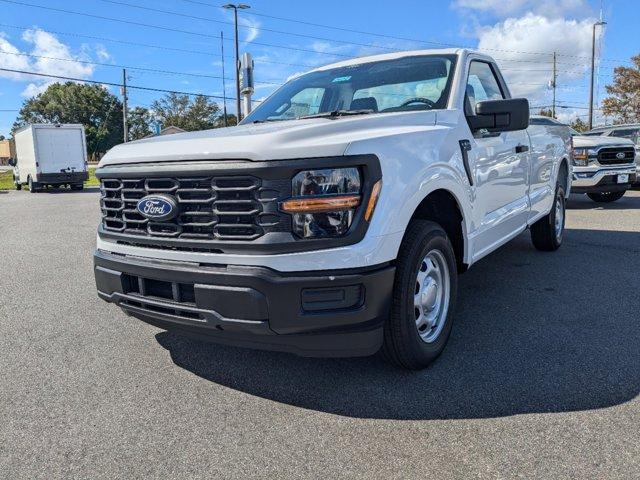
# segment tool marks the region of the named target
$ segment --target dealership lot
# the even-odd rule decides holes
[[[600,206],[583,197],[572,198],[568,205],[565,245],[555,254],[534,251],[527,232],[461,276],[457,319],[448,348],[432,368],[412,374],[387,365],[378,358],[322,360],[197,343],[143,324],[96,298],[91,257],[99,215],[97,190],[83,192],[0,193],[0,477],[12,478],[213,477],[229,478],[295,476],[308,477],[406,478],[426,475],[435,478],[515,477],[540,478],[638,478],[640,467],[640,191],[631,192],[614,204]]]

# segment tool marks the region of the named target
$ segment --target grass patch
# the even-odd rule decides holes
[[[12,170],[0,172],[0,190],[15,190],[13,179]],[[89,179],[83,183],[85,187],[92,187],[99,186],[99,180],[95,177],[95,173],[96,167],[90,165],[89,170]],[[25,188],[25,186],[22,187]]]

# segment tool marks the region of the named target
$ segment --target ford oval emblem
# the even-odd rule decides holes
[[[178,212],[178,207],[177,200],[170,195],[158,194],[156,195],[148,195],[139,200],[137,204],[137,211],[143,216],[149,219],[157,221],[165,221],[174,218]]]
[[[623,152],[619,152],[616,154],[616,158],[620,160],[624,159],[626,156],[627,155]]]

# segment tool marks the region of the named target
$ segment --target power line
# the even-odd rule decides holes
[[[144,27],[209,38],[217,38],[217,36],[204,33],[156,25],[93,14],[40,5],[14,0],[0,0],[0,2],[42,9],[56,12],[93,18]],[[295,51],[346,58],[351,58],[352,55],[341,54],[281,45],[252,41],[251,43],[255,45],[288,50]],[[423,40],[407,39],[400,37],[388,36],[397,39],[457,48],[475,48],[467,46],[439,42],[428,42]],[[537,55],[550,55],[550,52],[532,52],[502,49],[487,49],[482,50],[510,53]],[[585,59],[586,57],[577,56],[566,54],[558,54],[571,58]],[[373,34],[355,30],[344,29],[356,33]],[[617,60],[601,59],[601,61],[606,61],[621,62]],[[337,41],[334,38],[330,41]]]
[[[133,21],[117,18],[74,11],[34,4],[13,0],[0,0],[0,2],[24,6],[62,13],[115,22],[141,27],[150,28],[184,34],[208,38],[217,39],[217,36],[200,32],[185,30]],[[277,48],[308,53],[319,54],[338,57],[350,58],[350,55],[326,52],[308,49],[251,41],[252,44],[266,47]]]
[[[11,52],[0,49],[0,54],[20,56],[68,62],[90,65],[102,66],[122,69],[123,68],[132,70],[136,70],[148,72],[180,76],[200,77],[203,78],[222,79],[222,76],[218,76],[185,72],[179,72],[167,70],[132,66],[128,65],[123,65],[85,60],[45,56],[18,52]],[[281,83],[264,81],[265,82],[255,82],[258,84],[279,85]],[[229,80],[227,77],[225,80]]]
[[[70,32],[40,28],[38,30],[57,35],[88,39],[134,46],[158,49],[165,51],[175,51],[175,52],[222,58],[221,55],[213,53],[209,51],[186,49],[162,45],[136,42],[99,36]],[[309,68],[315,68],[317,65],[283,62],[272,60],[267,60],[258,58],[253,61],[260,64],[264,63]],[[9,28],[25,31],[33,30],[34,26],[22,26],[0,23],[0,27]],[[234,60],[234,57],[227,55],[223,59]]]
[[[293,36],[322,41],[333,42],[358,46],[373,48],[390,51],[395,51],[396,49],[389,47],[367,43],[361,43],[337,39],[333,38],[321,37],[305,34],[290,32],[262,27],[255,27],[239,24],[239,27],[245,29],[254,29],[260,31]],[[187,14],[179,12],[165,10],[114,0],[98,0],[107,3],[114,4],[133,8],[176,16],[204,21],[213,23],[229,25],[234,25],[233,23],[221,20],[217,20],[209,18]]]
[[[251,15],[305,25],[345,32],[372,36],[384,38],[426,44],[439,45],[444,47],[463,48],[477,48],[471,46],[441,42],[430,41],[414,38],[402,37],[395,35],[386,34],[330,25],[317,23],[295,19],[260,13],[252,10]],[[482,50],[511,53],[515,53],[533,55],[551,55],[553,52],[542,52],[522,51],[503,49],[496,49],[486,48]],[[183,2],[211,7],[215,5],[195,0],[182,0]],[[586,57],[567,54],[557,54],[560,56],[587,60],[591,57]],[[627,60],[607,59],[601,59],[601,61],[607,61],[619,63],[631,63]]]
[[[74,77],[65,76],[29,71],[14,69],[0,68],[0,71],[43,77],[59,79],[78,82],[95,84],[118,87],[122,87],[122,83],[118,83],[94,80],[85,79]],[[222,96],[172,90],[141,86],[127,85],[127,88],[132,89],[165,93],[172,93],[181,95],[198,96],[209,98],[222,99]]]

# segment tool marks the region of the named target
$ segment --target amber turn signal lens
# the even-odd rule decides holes
[[[365,221],[369,222],[373,214],[378,200],[382,185],[382,180],[378,180],[373,186],[371,196],[367,205],[364,218],[365,218]]]
[[[348,196],[342,196],[318,198],[292,199],[285,201],[281,203],[281,210],[288,213],[315,213],[339,211],[351,209],[356,207],[360,204],[361,198],[359,195],[350,195]]]

